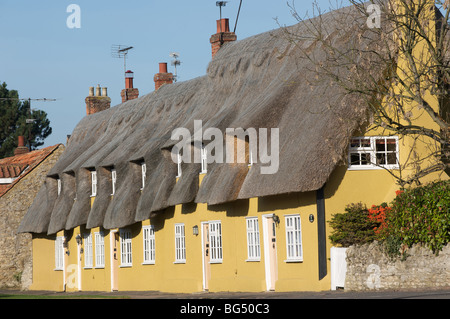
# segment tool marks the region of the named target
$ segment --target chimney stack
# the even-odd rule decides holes
[[[217,33],[211,36],[210,41],[212,48],[212,58],[215,58],[214,57],[221,47],[225,44],[229,42],[236,41],[237,37],[234,32],[230,32],[229,23],[229,19],[225,18],[223,19],[217,20]]]
[[[172,84],[173,82],[173,75],[172,73],[168,73],[167,68],[167,63],[159,63],[159,73],[158,73],[154,76],[155,86],[155,91],[157,91],[162,85],[167,84]]]
[[[18,155],[28,153],[29,151],[28,147],[26,147],[25,138],[24,136],[18,136],[18,147],[14,150],[14,154],[15,156]]]
[[[121,91],[122,103],[123,103],[127,101],[135,99],[139,97],[139,91],[138,89],[133,87],[133,85],[134,73],[129,70],[125,72],[125,87],[126,88]]]
[[[85,98],[86,106],[86,114],[89,115],[105,110],[110,108],[111,100],[107,95],[107,89],[106,87],[102,88],[98,85],[95,90],[95,97],[94,94],[94,87],[90,87],[89,90],[89,96]]]

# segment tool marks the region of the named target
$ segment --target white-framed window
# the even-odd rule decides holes
[[[143,263],[146,264],[155,264],[155,233],[154,226],[143,226]]]
[[[83,235],[84,247],[84,254],[85,268],[92,268],[93,266],[93,251],[92,234],[90,233],[86,233]]]
[[[127,229],[121,229],[119,232],[120,237],[121,257],[121,267],[128,267],[132,266],[132,238],[131,231]]]
[[[223,259],[222,244],[222,234],[221,221],[213,221],[209,222],[209,231],[210,253],[210,263],[222,263]]]
[[[92,172],[91,170],[91,197],[93,197],[97,195],[97,173],[94,169]]]
[[[104,236],[103,232],[95,232],[94,236],[95,240],[95,267],[98,268],[104,268],[105,266],[105,251],[104,240]]]
[[[112,191],[111,195],[115,195],[117,179],[117,172],[115,168],[112,168],[111,171],[111,177],[112,187]]]
[[[176,178],[177,178],[181,177],[182,173],[182,166],[181,168],[182,162],[182,156],[180,152],[182,151],[180,151],[177,155],[177,174]]]
[[[286,242],[287,262],[292,261],[303,261],[302,245],[301,228],[301,222],[300,215],[286,215],[285,218]]]
[[[207,151],[206,146],[202,144],[201,153],[201,170],[200,174],[206,174],[207,172]]]
[[[246,219],[247,241],[248,261],[260,261],[261,254],[260,247],[260,237],[258,221],[258,217],[248,217]]]
[[[380,169],[384,168],[389,169],[399,169],[399,157],[398,136],[392,136],[387,137],[379,136],[374,136],[372,137],[353,137],[350,142],[348,158],[349,165],[349,169]]]
[[[64,240],[65,240],[64,236],[57,236],[55,242],[55,270],[63,270],[64,268]]]
[[[60,196],[62,190],[62,186],[61,179],[58,178],[57,181],[57,195]]]
[[[146,164],[145,162],[141,162],[141,190],[144,189],[146,180]]]
[[[175,263],[185,263],[186,261],[186,256],[185,235],[185,225],[181,223],[177,223],[179,224],[175,224]]]

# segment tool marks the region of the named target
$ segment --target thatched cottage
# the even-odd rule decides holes
[[[314,68],[310,61],[302,57],[302,50],[287,41],[280,29],[237,41],[235,35],[227,29],[227,20],[218,20],[218,33],[211,38],[213,57],[205,76],[183,82],[171,83],[171,76],[163,66],[155,78],[157,90],[142,97],[125,99],[122,104],[86,116],[78,124],[64,153],[47,175],[45,182],[18,231],[33,233],[33,289],[65,291],[84,290],[155,290],[177,292],[213,291],[330,290],[330,231],[327,222],[334,213],[343,212],[347,204],[360,201],[369,205],[391,200],[399,186],[384,167],[368,167],[370,163],[349,164],[349,143],[353,136],[362,143],[358,132],[367,122],[367,108],[365,102],[342,92],[339,86],[327,81],[312,84]],[[212,127],[223,133],[223,146],[241,138],[225,134],[227,128],[278,130],[279,136],[267,134],[267,144],[258,144],[258,153],[247,154],[245,162],[208,161],[209,152],[204,150],[210,142],[202,132],[194,131],[196,121],[201,121],[203,132]],[[389,154],[386,168],[395,169],[408,145],[394,136],[383,136],[374,132],[367,139],[382,145]],[[192,163],[173,161],[172,150],[177,141],[171,138],[177,128],[186,128],[192,138],[182,153],[201,153],[201,161]],[[353,34],[330,33],[331,40],[345,48],[350,41],[359,41],[360,45],[370,45],[378,40],[358,36],[358,27]],[[276,143],[279,151],[277,171],[264,175],[261,169],[269,164],[261,159]],[[304,40],[299,45],[320,57],[324,48],[311,41]],[[320,17],[331,31],[336,26],[335,11]],[[338,13],[357,16],[358,12],[351,8],[343,8]],[[303,33],[304,24],[289,27],[292,32]],[[245,145],[251,141],[241,137]],[[351,23],[365,23],[356,19]],[[133,89],[127,81],[127,89]]]

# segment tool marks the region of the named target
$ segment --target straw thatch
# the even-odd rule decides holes
[[[59,176],[63,181],[63,193],[57,198],[49,194],[55,190],[44,185],[18,231],[53,233],[85,224],[89,227],[103,226],[108,229],[125,226],[147,219],[168,207],[189,202],[201,202],[214,205],[247,198],[295,192],[313,191],[322,187],[344,154],[350,135],[366,116],[364,103],[342,93],[339,87],[327,81],[312,85],[310,80],[315,76],[311,62],[304,58],[300,50],[285,39],[280,29],[225,45],[208,66],[207,75],[188,81],[164,86],[157,91],[101,112],[83,118],[75,129],[65,152],[50,172],[49,176]],[[171,132],[178,127],[188,128],[193,136],[194,120],[203,120],[203,129],[214,127],[225,132],[225,128],[279,128],[280,136],[279,170],[276,174],[262,175],[260,169],[263,164],[257,163],[250,169],[244,164],[210,164],[206,176],[199,188],[200,164],[184,164],[181,178],[176,182],[177,165],[170,160],[170,147],[177,141],[170,141]],[[99,173],[99,191],[92,208],[89,207],[90,178],[85,172],[95,168]],[[113,167],[117,170],[117,193],[111,198],[107,168]],[[335,42],[345,46],[357,34],[332,34]],[[309,41],[299,43],[304,49],[313,50],[319,58],[323,48]],[[145,188],[141,191],[140,161],[146,161],[147,175]],[[322,17],[331,30],[333,25],[332,12]],[[305,32],[301,24],[289,29],[299,33]],[[347,8],[340,12],[351,13],[352,9]]]

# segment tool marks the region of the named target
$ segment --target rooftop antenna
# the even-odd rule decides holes
[[[229,1],[216,1],[216,7],[217,5],[220,9],[220,19],[222,19],[222,7],[225,7],[228,2]]]
[[[236,30],[239,17],[241,9],[242,4],[242,0],[240,0],[239,8],[238,11],[236,20],[234,30],[233,32],[236,33]]]
[[[181,64],[181,62],[179,59],[178,61],[179,53],[173,52],[171,53],[170,54],[170,58],[171,56],[174,60],[171,61],[171,65],[174,66],[175,70],[174,75],[174,80],[176,83],[177,79],[177,66]]]
[[[111,49],[111,53],[112,57],[117,58],[123,58],[124,60],[124,73],[126,73],[126,61],[129,49],[130,50],[134,48],[132,46],[118,45],[112,45]]]

